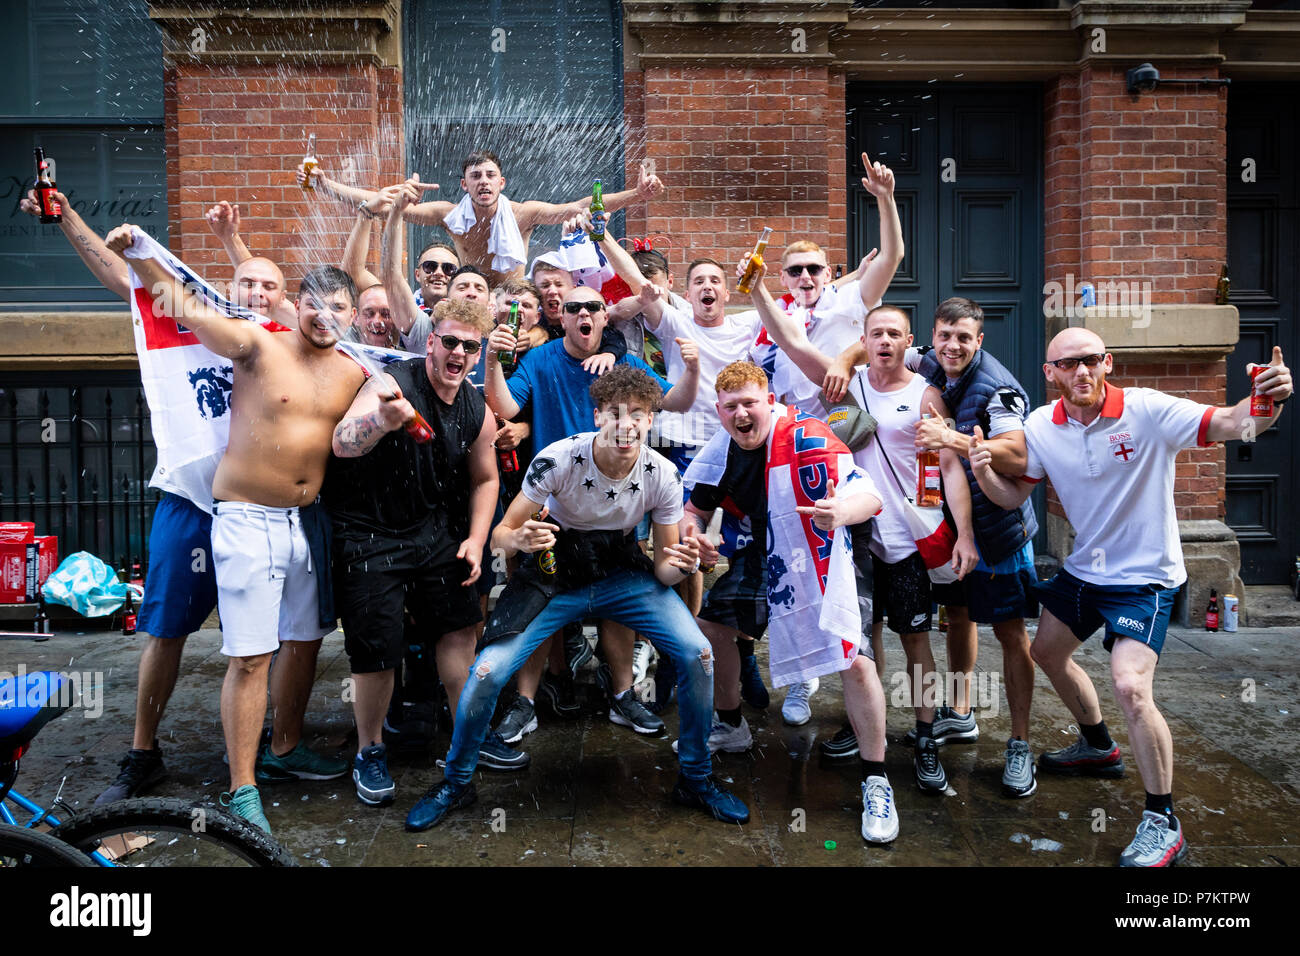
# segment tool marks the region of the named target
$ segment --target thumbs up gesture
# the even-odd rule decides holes
[[[1253,389],[1256,394],[1267,396],[1276,400],[1285,400],[1292,394],[1293,385],[1290,371],[1284,363],[1281,348],[1274,346],[1270,363],[1262,368],[1253,380]],[[1247,369],[1254,367],[1252,363]]]
[[[988,473],[992,473],[992,453],[984,443],[984,436],[981,428],[978,425],[974,427],[970,445],[969,459],[972,470],[976,475],[977,479],[982,471],[987,469]]]
[[[932,401],[927,407],[928,417],[919,419],[916,425],[915,436],[915,444],[917,448],[922,449],[941,450],[946,447],[953,437],[947,421],[939,413]]]
[[[842,510],[842,500],[835,497],[835,484],[832,479],[828,484],[826,495],[812,506],[800,506],[795,508],[798,513],[811,516],[813,522],[818,528],[828,531],[844,524]]]

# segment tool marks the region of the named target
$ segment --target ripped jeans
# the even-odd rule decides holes
[[[446,758],[445,779],[461,786],[470,782],[477,763],[479,749],[487,734],[499,694],[511,678],[542,642],[566,624],[588,618],[610,619],[637,631],[671,659],[676,669],[680,728],[678,755],[682,774],[689,779],[703,779],[711,773],[711,756],[707,746],[713,710],[713,664],[710,644],[677,594],[644,571],[623,571],[590,585],[558,593],[520,634],[488,645],[476,658],[458,704],[450,750]]]

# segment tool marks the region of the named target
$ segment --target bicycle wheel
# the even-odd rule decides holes
[[[38,867],[77,867],[94,866],[90,858],[76,848],[47,833],[7,824],[0,824],[0,868],[31,866]]]
[[[297,866],[292,854],[264,832],[214,806],[172,798],[141,798],[117,801],[92,808],[61,824],[53,832],[56,837],[88,854],[97,850],[121,866],[198,866],[211,867],[252,865],[258,867]]]

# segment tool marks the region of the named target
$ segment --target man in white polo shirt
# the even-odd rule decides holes
[[[1279,348],[1255,381],[1255,391],[1274,398],[1273,416],[1251,420],[1249,397],[1230,407],[1212,407],[1143,388],[1121,388],[1105,384],[1113,363],[1100,337],[1088,330],[1074,327],[1057,335],[1048,346],[1044,375],[1063,395],[1056,403],[1036,409],[1024,423],[1029,462],[1023,475],[1013,479],[996,474],[977,430],[970,460],[977,481],[990,499],[1004,508],[1016,508],[1044,476],[1049,478],[1077,535],[1074,549],[1057,575],[1037,588],[1044,609],[1031,653],[1079,724],[1082,738],[1069,748],[1041,755],[1040,770],[1117,777],[1123,774],[1123,761],[1105,726],[1094,685],[1072,656],[1082,642],[1103,625],[1116,697],[1123,711],[1146,792],[1146,807],[1135,837],[1120,857],[1123,866],[1169,866],[1185,856],[1187,846],[1172,801],[1173,749],[1169,728],[1152,699],[1153,676],[1177,590],[1186,581],[1173,498],[1175,459],[1180,450],[1250,436],[1272,425],[1293,389]]]

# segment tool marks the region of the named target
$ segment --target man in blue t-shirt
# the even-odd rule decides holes
[[[531,349],[524,355],[513,375],[507,380],[498,359],[499,352],[513,350],[516,337],[507,325],[498,325],[489,338],[485,375],[485,394],[493,411],[507,421],[516,418],[525,406],[532,406],[532,447],[540,449],[564,438],[590,430],[596,408],[588,389],[596,376],[610,368],[608,357],[600,358],[601,339],[608,317],[605,301],[598,290],[580,285],[565,293],[562,317],[564,337]],[[601,645],[609,670],[610,717],[613,722],[645,734],[661,732],[664,722],[643,707],[632,692],[634,634],[620,625],[602,621],[600,632]],[[624,354],[611,364],[633,366],[649,375],[664,392],[663,410],[684,411],[694,403],[699,382],[698,350],[690,340],[678,339],[686,370],[675,386],[656,374],[640,358]],[[529,691],[537,687],[545,665],[547,645],[543,644],[519,672],[520,699],[515,701],[505,719],[527,728],[536,728]]]

